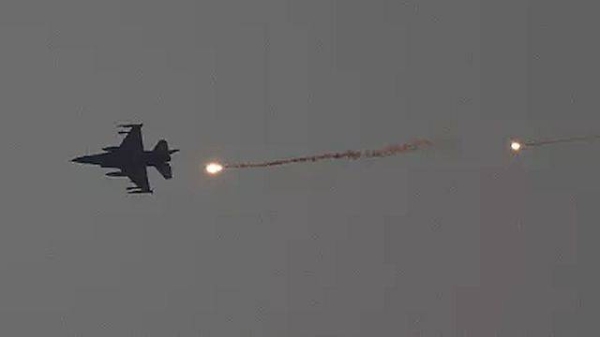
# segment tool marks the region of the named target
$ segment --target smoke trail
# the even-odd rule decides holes
[[[404,144],[386,146],[386,147],[380,149],[363,151],[355,151],[351,150],[343,152],[327,153],[313,156],[301,157],[257,163],[248,163],[224,164],[222,168],[253,168],[277,166],[305,162],[314,162],[329,159],[349,159],[356,160],[362,158],[378,158],[390,156],[406,152],[417,151],[420,147],[432,145],[431,141],[425,140],[418,140]]]
[[[592,141],[598,139],[600,139],[600,135],[592,135],[594,136],[579,137],[575,137],[560,139],[551,140],[537,141],[527,142],[523,143],[523,145],[531,147],[536,146],[549,145],[551,144],[564,143],[582,141]]]

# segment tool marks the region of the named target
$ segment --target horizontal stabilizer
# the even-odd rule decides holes
[[[171,166],[167,163],[162,163],[164,164],[157,165],[156,168],[159,173],[166,179],[171,179],[172,177],[172,170]]]

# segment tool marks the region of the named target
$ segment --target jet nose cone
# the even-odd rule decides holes
[[[78,163],[87,163],[87,157],[83,156],[84,157],[77,157],[71,160],[71,162]]]

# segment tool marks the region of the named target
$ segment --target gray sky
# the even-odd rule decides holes
[[[507,151],[508,138],[541,139],[598,133],[597,5],[582,1],[371,0],[55,1],[0,1],[0,133],[4,159],[0,242],[0,336],[549,336],[592,336],[597,329],[592,313],[598,308],[597,229],[600,210],[597,205],[598,144],[566,144],[534,149],[516,157]],[[166,181],[150,169],[153,196],[125,195],[126,180],[104,178],[102,169],[71,164],[69,159],[120,142],[114,126],[120,122],[143,122],[146,149],[162,138],[183,151],[173,156],[174,180]],[[376,160],[324,162],[268,169],[229,171],[213,179],[202,174],[202,165],[209,160],[256,161],[350,149],[366,149],[426,137],[437,143],[435,150]]]

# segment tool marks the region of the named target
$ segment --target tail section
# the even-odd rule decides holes
[[[157,143],[153,150],[155,152],[162,155],[170,155],[180,151],[177,149],[169,149],[168,144],[166,140],[162,139]]]
[[[155,155],[155,160],[153,165],[162,176],[166,179],[172,179],[172,168],[168,163],[171,159],[171,154],[180,151],[178,150],[169,150],[168,144],[166,140],[163,139],[158,141],[153,150],[153,152]]]
[[[155,152],[162,154],[169,154],[169,150],[167,141],[163,139],[158,141],[153,150]]]
[[[156,166],[155,167],[160,174],[166,179],[171,179],[172,177],[172,170],[171,166],[167,163],[164,163]]]

